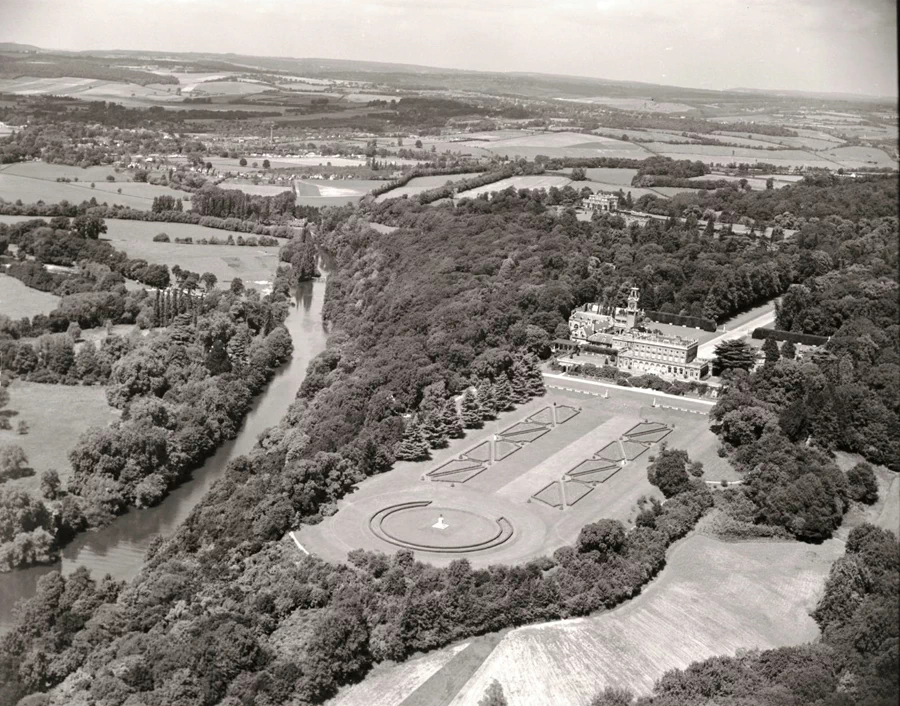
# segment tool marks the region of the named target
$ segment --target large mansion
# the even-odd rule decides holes
[[[632,287],[627,307],[604,312],[599,304],[591,303],[578,308],[571,313],[569,321],[570,342],[558,341],[556,347],[558,351],[593,353],[601,355],[603,364],[613,364],[620,370],[633,374],[653,373],[660,376],[688,380],[698,380],[706,376],[710,370],[708,361],[697,358],[698,340],[677,336],[642,331],[643,312],[638,308],[639,289]],[[559,363],[565,367],[587,362],[567,357],[558,359]]]

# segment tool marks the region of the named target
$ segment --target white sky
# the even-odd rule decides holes
[[[897,9],[894,0],[0,0],[0,41],[13,41],[60,49],[140,49],[168,51],[231,52],[256,55],[337,58],[408,63],[463,69],[556,73],[706,88],[741,87],[897,95]]]

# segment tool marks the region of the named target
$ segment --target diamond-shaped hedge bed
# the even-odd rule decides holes
[[[499,433],[499,436],[512,440],[518,441],[520,437],[524,437],[536,431],[540,431],[544,432],[549,431],[547,427],[541,424],[526,421],[515,424]]]
[[[557,423],[562,424],[578,414],[579,412],[576,408],[566,405],[557,405]]]
[[[553,481],[532,496],[535,499],[553,507],[561,507],[562,503],[560,492],[560,485],[557,481]]]
[[[482,463],[478,461],[474,461],[466,459],[453,459],[426,474],[428,477],[436,478],[444,475],[482,468]]]
[[[490,441],[485,441],[462,454],[465,458],[484,463],[488,462],[490,459],[490,451],[489,447]]]
[[[520,447],[516,444],[502,439],[495,442],[495,460],[499,461],[507,457],[513,453],[519,450]]]
[[[599,471],[612,470],[617,470],[620,468],[619,464],[612,463],[604,459],[589,459],[582,462],[575,467],[568,471],[567,475],[574,478],[579,477],[588,473],[595,473]]]
[[[620,465],[614,464],[592,471],[586,471],[577,476],[577,481],[583,483],[591,484],[593,486],[603,483],[623,469]]]
[[[566,480],[564,484],[565,488],[566,501],[568,505],[573,505],[583,498],[593,490],[593,486],[574,480]]]
[[[545,407],[527,418],[525,421],[545,426],[549,426],[553,424],[553,415],[551,407]]]
[[[636,440],[623,440],[621,443],[623,449],[628,460],[633,460],[648,450],[650,444],[641,443]]]
[[[609,461],[617,462],[625,459],[620,448],[618,441],[612,441],[594,454],[595,458],[605,459]]]

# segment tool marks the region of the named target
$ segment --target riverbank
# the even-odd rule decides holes
[[[309,363],[326,346],[327,334],[321,316],[328,269],[319,267],[326,275],[316,281],[301,284],[295,294],[295,302],[285,323],[294,345],[292,360],[278,370],[263,392],[257,396],[236,438],[225,443],[193,473],[191,479],[178,486],[159,505],[141,510],[132,510],[98,531],[81,534],[61,550],[61,560],[55,564],[22,569],[0,575],[0,635],[11,629],[13,608],[17,601],[34,596],[39,578],[56,570],[68,575],[83,565],[98,579],[108,573],[118,580],[131,580],[141,568],[149,544],[157,536],[166,536],[175,530],[223,473],[226,466],[232,459],[249,452],[256,444],[259,433],[278,422],[294,399]]]

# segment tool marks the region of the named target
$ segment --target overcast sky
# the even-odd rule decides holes
[[[276,56],[340,58],[408,63],[465,69],[556,73],[707,88],[743,87],[897,95],[897,13],[895,0],[0,0],[0,39],[63,49],[134,49],[221,52]]]

